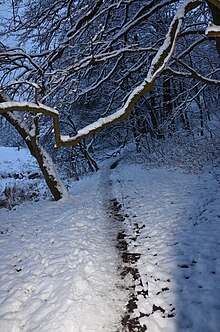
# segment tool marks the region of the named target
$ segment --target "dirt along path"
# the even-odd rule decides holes
[[[128,280],[126,289],[128,292],[128,297],[127,302],[125,308],[125,312],[123,316],[121,321],[122,327],[117,330],[117,332],[127,331],[128,332],[134,332],[136,331],[143,332],[147,330],[146,326],[141,326],[139,321],[139,317],[133,317],[134,312],[137,307],[137,296],[142,294],[145,298],[148,294],[148,290],[144,286],[136,263],[139,259],[141,255],[140,253],[132,253],[128,251],[128,241],[125,227],[122,225],[120,225],[121,229],[118,233],[117,238],[117,242],[116,246],[119,252],[121,259],[121,266],[119,267],[121,278]],[[123,223],[127,216],[122,210],[122,205],[115,198],[110,201],[109,211],[109,215],[112,220],[116,223]],[[138,234],[138,224],[134,224],[134,233]],[[140,287],[137,292],[136,287]]]
[[[155,332],[185,332],[198,331],[203,332],[220,330],[220,305],[219,301],[220,289],[217,284],[220,279],[218,266],[220,254],[220,246],[218,235],[220,230],[219,219],[219,189],[212,180],[208,178],[203,180],[195,174],[189,174],[180,170],[174,170],[162,168],[147,170],[138,165],[117,165],[112,165],[105,176],[106,181],[105,186],[109,217],[118,226],[118,232],[116,245],[121,259],[119,269],[121,277],[125,283],[125,288],[128,293],[120,328],[116,332],[140,332],[144,331]]]
[[[101,186],[103,191],[104,203],[107,209],[107,213],[113,225],[113,227],[117,229],[116,245],[119,255],[120,260],[118,269],[122,280],[125,282],[122,284],[127,295],[127,301],[125,302],[124,313],[121,319],[121,326],[119,326],[116,332],[143,332],[147,330],[146,325],[140,326],[139,317],[135,316],[134,313],[137,308],[137,296],[141,295],[145,297],[149,294],[146,285],[143,285],[142,279],[138,270],[137,263],[141,255],[140,253],[129,252],[128,247],[128,242],[132,240],[127,235],[127,231],[125,222],[129,215],[125,210],[120,202],[114,197],[113,188],[116,184],[110,178],[111,170],[117,168],[118,162],[112,164],[109,168],[105,169],[101,177]],[[133,229],[134,236],[133,240],[135,241],[139,231],[139,225],[135,222]]]

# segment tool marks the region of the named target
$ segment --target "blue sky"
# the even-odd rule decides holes
[[[0,1],[0,32],[4,31],[3,30],[3,26],[7,19],[9,19],[12,14],[11,8],[9,4],[8,5],[5,3],[3,4],[1,0]],[[15,40],[12,38],[8,38],[8,36],[1,36],[0,39],[0,41],[10,47],[13,47],[15,44]]]

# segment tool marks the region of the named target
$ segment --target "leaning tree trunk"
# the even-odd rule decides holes
[[[56,170],[53,162],[51,158],[39,143],[36,136],[31,135],[30,131],[26,128],[19,117],[13,112],[8,112],[2,114],[9,123],[15,128],[27,145],[31,154],[36,160],[43,174],[45,180],[55,200],[58,200],[62,198],[67,196],[67,190],[60,178]],[[0,102],[4,102],[8,101],[6,96],[0,93]]]

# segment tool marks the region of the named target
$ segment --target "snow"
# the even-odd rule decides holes
[[[129,243],[129,252],[141,254],[137,264],[142,283],[148,290],[148,296],[138,295],[137,308],[134,317],[142,316],[140,320],[142,325],[146,324],[149,331],[220,331],[220,288],[219,284],[220,278],[220,243],[219,239],[220,227],[220,197],[219,184],[208,171],[200,180],[197,175],[185,174],[177,170],[155,169],[146,171],[139,166],[129,167],[125,166],[119,170],[117,169],[112,177],[113,182],[118,184],[115,190],[115,195],[119,201],[123,203],[123,209],[130,212],[124,223],[128,239],[134,237],[134,223],[138,224],[139,231],[136,240]],[[138,286],[136,286],[136,294],[138,294]],[[155,305],[161,309],[155,310]]]
[[[101,129],[99,128],[105,127],[112,123],[123,119],[126,115],[127,114],[132,102],[137,95],[141,95],[142,92],[146,86],[147,83],[144,81],[138,86],[134,89],[128,98],[124,106],[117,111],[112,114],[105,117],[102,117],[90,124],[79,130],[75,136],[71,137],[67,135],[65,136],[61,136],[61,141],[64,142],[72,142],[77,141],[88,135],[93,133]]]
[[[28,166],[28,171],[36,171],[37,167],[36,163],[34,162],[33,158],[30,154],[27,149],[22,148],[10,147],[0,147],[0,177],[2,178],[6,178],[12,177],[12,174],[24,172],[27,170],[27,164]]]
[[[209,35],[213,33],[216,34],[217,37],[217,34],[220,35],[220,26],[218,25],[216,25],[211,22],[210,22],[206,29],[205,34],[205,35]]]
[[[163,70],[168,64],[170,59],[174,53],[176,41],[179,32],[186,14],[190,10],[189,5],[195,7],[198,5],[196,0],[187,0],[181,5],[174,16],[162,45],[157,52],[152,61],[146,77],[139,85],[135,87],[129,95],[124,105],[117,111],[112,114],[105,117],[100,118],[92,123],[79,130],[77,134],[74,137],[64,136],[61,137],[61,141],[66,143],[67,142],[71,143],[76,142],[81,138],[83,138],[115,122],[126,118],[129,114],[132,108],[135,103],[142,95],[147,93],[150,89],[155,79]],[[101,54],[102,62],[105,55]]]
[[[38,165],[27,149],[22,148],[8,147],[0,147],[0,207],[6,207],[13,208],[14,205],[16,205],[22,201],[32,199],[45,198],[47,191],[45,184],[41,176]]]
[[[115,230],[106,221],[105,212],[101,212],[102,199],[94,180],[86,185],[94,189],[88,192],[78,187],[73,199],[66,202],[53,202],[29,204],[24,205],[9,213],[0,213],[1,225],[1,261],[0,324],[2,332],[21,331],[54,331],[83,332],[114,331],[120,320],[121,307],[124,300],[124,295],[119,288],[120,284],[118,273],[118,259],[114,244]]]
[[[30,102],[17,102],[7,101],[9,102],[4,102],[0,104],[0,113],[9,111],[13,110],[30,111],[39,110],[39,113],[44,113],[53,116],[53,115],[57,115],[59,114],[58,111],[43,104],[39,103],[38,104]]]
[[[40,86],[34,82],[26,81],[28,80],[24,80],[18,81],[14,80],[8,84],[7,83],[7,88],[8,86],[19,85],[26,84],[32,86],[34,88],[36,89],[34,90],[40,89]]]
[[[128,301],[131,291],[136,298],[136,307],[130,314],[132,318],[138,318],[141,327],[146,325],[149,332],[220,331],[220,243],[219,239],[220,225],[220,174],[219,167],[209,167],[200,173],[188,173],[183,170],[161,167],[149,169],[143,166],[125,163],[118,160],[115,168],[102,164],[102,170],[79,181],[72,184],[71,195],[68,200],[53,202],[45,201],[24,203],[11,211],[0,209],[0,279],[0,322],[1,332],[38,332],[106,332],[125,331],[121,325],[122,318],[126,315]],[[121,272],[126,264],[122,261],[120,252],[117,247],[117,235],[123,231],[126,236],[129,254],[138,256],[137,262],[129,263],[138,269],[140,277],[135,279],[128,275],[122,278]],[[124,216],[120,222],[117,218],[119,213],[110,212],[109,207],[115,198],[121,205],[120,213]],[[18,158],[11,153],[8,158],[19,164]],[[5,159],[2,148],[0,152],[1,159]],[[30,158],[22,152],[25,158]]]
[[[16,169],[19,165],[17,162],[20,162],[21,160],[28,163],[31,161],[31,156],[27,149],[22,148],[10,147],[0,147],[0,162],[4,162],[3,161],[16,163],[16,165],[15,166]],[[11,164],[10,167],[12,166]]]
[[[68,135],[61,135],[61,140],[62,142],[66,142],[70,139],[72,138]]]
[[[41,147],[41,151],[43,158],[43,162],[44,166],[47,170],[48,174],[49,172],[50,177],[56,179],[57,182],[56,187],[62,195],[62,199],[67,199],[69,195],[68,196],[68,192],[59,175],[51,158],[49,154]]]
[[[168,64],[174,52],[176,44],[176,40],[183,22],[184,17],[185,17],[187,12],[189,9],[189,5],[194,6],[198,6],[198,4],[196,0],[187,0],[179,7],[174,16],[167,33],[163,43],[154,57],[151,64],[148,74],[146,78],[146,82],[153,82],[153,81],[163,70]]]

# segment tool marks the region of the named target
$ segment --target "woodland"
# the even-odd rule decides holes
[[[2,332],[138,332],[212,332],[220,329],[220,147],[220,0],[0,0],[0,271],[0,328]]]

